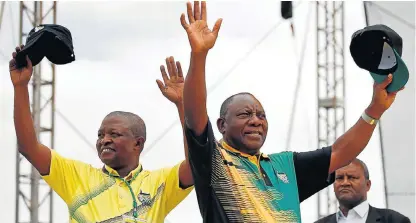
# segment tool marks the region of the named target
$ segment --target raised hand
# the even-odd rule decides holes
[[[166,64],[168,71],[169,77],[166,73],[165,67],[162,64],[160,67],[161,75],[162,73],[163,82],[160,80],[156,80],[157,83],[162,93],[168,100],[172,102],[176,105],[181,105],[182,107],[183,99],[184,79],[182,69],[178,60],[175,64],[175,59],[171,56],[171,57],[166,58]]]
[[[395,99],[398,92],[404,89],[404,87],[401,89],[397,91],[388,93],[386,89],[391,82],[394,77],[390,74],[388,76],[383,82],[379,83],[374,83],[372,101],[368,109],[369,115],[374,118],[379,119],[384,112],[391,106]]]
[[[24,45],[19,46],[16,47],[16,51],[12,53],[12,58],[9,63],[9,70],[12,82],[15,87],[18,86],[27,86],[29,82],[32,75],[33,69],[32,64],[28,56],[26,56],[27,64],[27,66],[19,69],[17,68],[16,57],[17,53],[20,52]]]
[[[191,47],[193,52],[206,52],[213,47],[215,43],[222,23],[222,19],[218,19],[215,24],[212,31],[208,28],[207,21],[207,17],[206,2],[202,1],[200,6],[199,1],[194,1],[194,8],[192,11],[192,5],[189,1],[187,4],[187,12],[189,24],[185,21],[185,14],[182,13],[180,20],[183,27],[186,30]]]

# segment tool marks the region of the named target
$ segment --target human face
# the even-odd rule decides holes
[[[217,124],[219,130],[223,135],[224,140],[232,147],[242,152],[253,155],[258,153],[267,136],[268,124],[264,110],[260,102],[254,97],[250,95],[237,95],[232,100],[228,107],[225,117],[219,118]]]
[[[117,116],[111,116],[104,119],[102,123],[98,132],[98,138],[96,143],[96,147],[98,155],[102,162],[114,169],[118,169],[124,166],[128,166],[133,163],[137,164],[140,151],[142,146],[141,141],[136,139],[133,135],[125,118]]]
[[[335,178],[334,187],[334,191],[337,198],[341,205],[343,205],[350,209],[361,203],[363,201],[367,199],[367,193],[369,190],[371,185],[371,181],[366,179],[364,175],[364,170],[358,162],[352,162],[352,163],[336,171]]]

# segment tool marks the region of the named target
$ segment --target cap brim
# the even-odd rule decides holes
[[[28,41],[26,43],[22,50],[16,55],[17,68],[21,68],[27,66],[26,56],[28,54],[33,66],[35,66],[42,60],[44,56],[42,55],[35,58],[33,58],[33,55],[29,55],[32,49],[37,41],[40,39],[43,34],[44,33],[39,33]]]
[[[396,57],[397,64],[397,68],[395,72],[393,74],[393,78],[391,83],[386,88],[387,92],[392,92],[400,90],[403,87],[407,84],[409,77],[409,73],[408,69],[406,65],[397,52],[394,49],[394,53]],[[376,83],[380,83],[384,81],[387,76],[388,75],[382,75],[370,72],[371,75]]]
[[[24,47],[21,51],[22,52],[28,52],[26,51],[30,50],[31,46],[32,48],[33,46],[41,37],[44,33],[42,33],[44,32],[40,33],[32,38],[27,42],[26,43]]]

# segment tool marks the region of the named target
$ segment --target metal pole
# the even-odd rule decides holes
[[[16,223],[28,222],[33,223],[47,222],[51,223],[53,215],[52,206],[53,206],[52,191],[46,184],[41,184],[42,180],[39,173],[17,150],[16,161],[16,212],[15,219]],[[52,63],[49,70],[49,66],[43,66],[42,63],[48,63],[48,60],[44,60],[33,68],[32,80],[31,84],[32,88],[32,116],[37,137],[40,142],[53,149],[54,148],[55,106],[55,80],[56,72],[55,67]],[[31,3],[20,2],[20,13],[19,44],[24,43],[28,32],[36,26],[45,23],[51,23],[56,24],[56,2],[41,2],[38,1]],[[49,215],[40,215],[43,211],[46,203],[49,205]],[[48,187],[47,193],[43,192],[42,187]],[[30,172],[23,167],[30,165]],[[42,96],[46,97],[46,102],[42,102]],[[30,190],[22,185],[30,185]],[[44,7],[46,4],[51,5],[51,7]],[[50,202],[46,202],[48,198]],[[50,110],[45,112],[49,108]]]
[[[4,15],[5,3],[6,3],[4,0],[2,3],[1,1],[0,12],[0,31],[1,29],[2,23],[3,13]]]
[[[55,140],[54,142],[55,136],[55,131],[54,133],[55,125],[55,110],[56,106],[55,101],[56,88],[55,81],[56,73],[55,64],[51,63],[52,78],[51,85],[52,90],[51,97],[51,133],[50,131],[51,135],[50,141],[51,147],[53,150],[55,147]],[[50,187],[49,194],[50,203],[49,206],[49,219],[50,219],[49,223],[53,223],[53,191]],[[53,9],[53,24],[56,24],[57,20],[57,3],[53,2],[52,11]]]
[[[318,145],[319,148],[333,144],[337,138],[345,132],[345,117],[344,98],[345,94],[344,73],[344,42],[343,33],[344,29],[343,12],[344,7],[343,2],[317,2],[316,9],[317,37],[317,97],[318,109],[317,113]],[[318,193],[317,198],[317,215],[319,219],[335,212],[337,208],[337,202],[330,187],[327,187]]]
[[[320,3],[318,0],[316,3],[316,50],[317,56],[316,54],[317,60],[317,67],[316,65],[317,73],[317,90],[316,94],[317,104],[317,143],[318,149],[320,145],[320,115],[319,100],[320,90],[319,86],[320,76],[319,72],[320,70],[320,65],[319,61],[320,53],[320,47],[319,40],[320,40],[319,36],[320,32],[319,20],[320,12],[319,14]],[[318,193],[317,196],[317,207],[318,219],[320,218],[321,208],[321,202],[320,193]]]
[[[40,140],[40,110],[41,106],[40,104],[41,96],[40,98],[41,88],[40,90],[41,84],[41,64],[34,67],[33,72],[32,79],[33,93],[32,116],[34,123],[36,134],[37,139]],[[30,208],[30,219],[31,223],[38,223],[39,221],[38,213],[39,201],[39,181],[40,177],[38,172],[32,165],[31,170],[31,185]],[[33,11],[34,16],[33,27],[41,23],[42,18],[42,14],[40,4],[40,2],[35,1],[34,4],[34,13]]]

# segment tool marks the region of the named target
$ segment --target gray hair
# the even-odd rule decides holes
[[[361,160],[357,158],[351,162],[357,162],[362,168],[363,169],[365,178],[368,180],[370,179],[369,172],[366,164]]]
[[[146,127],[144,122],[142,118],[135,114],[130,112],[120,111],[114,111],[110,113],[105,117],[105,118],[117,116],[118,117],[122,117],[126,119],[129,123],[129,128],[131,131],[134,137],[143,137],[145,141],[146,139]]]

